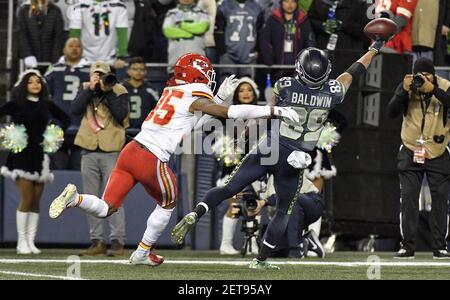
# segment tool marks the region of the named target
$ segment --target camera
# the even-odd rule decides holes
[[[256,217],[254,216],[249,216],[249,212],[253,212],[256,210],[257,206],[257,196],[253,193],[247,192],[245,192],[241,194],[237,196],[237,197],[239,201],[238,203],[233,205],[234,207],[240,209],[236,216],[241,216],[245,219],[253,219]]]
[[[239,201],[238,203],[233,205],[234,207],[240,209],[236,215],[237,216],[242,217],[241,230],[244,234],[244,241],[241,250],[241,254],[243,258],[247,252],[247,250],[252,251],[252,239],[256,239],[256,242],[259,247],[260,243],[260,239],[257,233],[257,231],[261,228],[255,214],[255,216],[249,216],[249,212],[254,212],[257,207],[257,195],[253,192],[247,191],[236,196]]]
[[[411,90],[415,92],[420,88],[422,87],[425,82],[424,78],[420,74],[416,74],[412,76],[414,77],[413,78],[411,86]]]
[[[112,88],[118,81],[116,76],[112,73],[105,73],[107,74],[102,74],[100,77],[100,79],[106,87]]]

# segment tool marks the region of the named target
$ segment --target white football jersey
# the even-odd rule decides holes
[[[100,60],[110,63],[113,62],[117,51],[118,41],[116,28],[128,28],[128,20],[127,9],[125,5],[122,1],[118,0],[101,1],[99,2],[91,0],[81,0],[71,7],[68,12],[68,16],[70,21],[70,29],[81,29],[81,40],[83,47],[83,55],[88,61],[93,62]]]
[[[156,106],[150,113],[142,124],[140,132],[136,135],[135,140],[144,145],[163,162],[167,162],[176,149],[177,145],[181,142],[183,136],[191,131],[195,125],[196,120],[193,113],[189,112],[189,108],[194,101],[200,98],[205,98],[213,100],[213,93],[207,85],[200,83],[193,83],[184,85],[169,87],[165,88]]]

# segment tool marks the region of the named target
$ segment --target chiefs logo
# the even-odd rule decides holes
[[[208,63],[200,59],[195,59],[192,63],[192,67],[198,70],[204,74],[206,74],[207,71],[209,67]]]

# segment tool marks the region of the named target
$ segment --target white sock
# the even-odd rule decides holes
[[[77,206],[78,207],[85,211],[85,212],[94,216],[102,218],[107,216],[108,210],[108,205],[106,202],[99,198],[93,195],[85,194],[80,194],[79,197],[80,197],[78,201]]]
[[[320,236],[321,226],[322,217],[320,217],[317,221],[309,225],[308,229],[314,231],[318,237]]]
[[[238,220],[237,218],[231,218],[225,215],[224,214],[222,225],[222,237],[221,244],[220,248],[233,245],[233,239]]]
[[[147,221],[147,227],[144,233],[142,240],[137,249],[136,255],[140,256],[147,256],[152,247],[156,242],[166,227],[170,220],[171,215],[174,209],[165,209],[158,205],[157,205],[154,210],[149,217]]]

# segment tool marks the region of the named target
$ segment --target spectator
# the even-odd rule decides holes
[[[18,13],[17,23],[18,29],[18,40],[20,57],[23,58],[26,68],[38,68],[38,62],[43,62],[54,63],[58,60],[62,53],[63,43],[63,19],[60,9],[52,3],[49,3],[48,0],[31,0],[31,2],[22,5]],[[46,67],[41,68],[41,71],[45,71]]]
[[[80,124],[80,117],[71,114],[71,103],[75,98],[82,82],[89,81],[89,66],[87,60],[82,57],[82,47],[79,38],[69,38],[65,44],[64,50],[64,55],[60,58],[59,62],[50,66],[45,75],[49,91],[53,101],[57,105],[70,116],[71,120],[70,126],[65,133],[64,142],[61,148],[53,155],[51,165],[53,169],[71,169],[80,170],[80,148],[73,144],[76,133]]]
[[[450,258],[445,240],[448,229],[448,220],[447,216],[450,167],[450,155],[446,148],[450,140],[450,123],[447,117],[450,104],[450,81],[436,76],[432,60],[425,58],[418,58],[413,67],[413,74],[407,74],[404,79],[398,86],[388,105],[388,116],[393,117],[403,113],[403,120],[401,134],[402,143],[398,155],[398,167],[401,191],[400,222],[402,238],[401,248],[394,258],[414,258],[419,216],[419,195],[425,173],[431,190],[432,206],[430,214],[430,225],[432,240],[433,259]],[[417,78],[423,79],[423,84],[418,84]],[[415,75],[417,80],[412,80]]]
[[[98,61],[104,61],[118,69],[124,68],[125,64],[125,56],[127,55],[128,37],[128,19],[126,7],[120,0],[107,0],[103,1],[91,0],[80,0],[80,2],[71,7],[70,14],[70,37],[76,37],[80,38],[84,49],[84,57],[91,63]]]
[[[68,14],[69,12],[70,6],[75,4],[78,3],[78,0],[51,0],[51,2],[57,6],[60,10],[63,18],[64,28],[63,41],[65,42],[67,39],[69,35],[70,23]]]
[[[440,0],[439,7],[439,13],[434,50],[434,64],[437,66],[448,66],[449,64],[447,53],[448,38],[450,29],[450,3],[446,0]],[[446,77],[450,79],[450,76]]]
[[[130,107],[129,111],[130,125],[126,132],[130,134],[134,137],[140,130],[142,123],[150,112],[155,107],[159,97],[158,92],[151,88],[150,83],[145,78],[147,73],[144,60],[140,57],[135,57],[130,60],[128,66],[128,75],[129,77],[123,84],[127,90],[130,98]]]
[[[129,6],[134,6],[133,24],[129,23],[129,35],[130,33],[128,48],[129,56],[139,56],[144,57],[145,61],[152,61],[153,44],[152,34],[156,27],[157,14],[151,5],[151,0],[131,0],[127,2]]]
[[[12,123],[24,125],[28,136],[27,147],[18,153],[10,153],[5,166],[1,167],[1,174],[14,180],[19,191],[20,201],[16,214],[17,230],[18,237],[17,242],[17,254],[38,254],[42,252],[35,246],[35,238],[38,228],[40,205],[40,200],[45,183],[54,180],[49,167],[49,158],[44,152],[41,144],[43,140],[43,134],[48,123],[49,117],[53,116],[62,122],[64,130],[69,124],[69,118],[59,107],[49,100],[47,88],[41,75],[38,70],[28,70],[20,75],[19,79],[12,91],[12,100],[0,107],[0,117],[7,115],[11,116]]]
[[[90,72],[90,81],[83,83],[82,88],[72,103],[72,112],[77,115],[83,115],[79,129],[75,138],[75,144],[82,148],[81,165],[82,178],[84,193],[101,196],[120,152],[125,143],[125,128],[128,127],[129,97],[125,88],[119,84],[111,86],[106,86],[101,76],[112,72],[106,62],[99,61],[92,64]],[[108,256],[120,256],[124,254],[123,248],[125,237],[125,215],[122,207],[109,219],[110,229],[111,248]],[[88,215],[92,245],[81,254],[85,255],[107,254],[103,236],[103,219]]]
[[[264,22],[264,13],[261,7],[253,0],[224,0],[218,7],[216,19],[216,45],[219,51],[221,64],[255,64],[257,57],[256,49],[257,45],[257,39]],[[251,70],[240,68],[222,68],[221,75],[222,79],[231,74],[236,74],[237,77],[251,77]]]
[[[177,7],[168,11],[164,20],[163,29],[164,34],[169,41],[168,52],[169,73],[173,73],[173,66],[179,57],[186,53],[193,53],[205,55],[205,34],[209,27],[209,18],[206,12],[196,7],[196,0],[178,0]]]
[[[388,52],[393,52],[402,54],[404,53],[412,53],[412,31],[413,15],[418,0],[382,0],[377,2],[377,6],[375,8],[375,13],[382,17],[387,17],[394,21],[398,25],[398,30],[396,34],[384,47],[383,51]]]
[[[439,10],[439,1],[430,1],[418,0],[415,8],[412,28],[413,58],[413,62],[420,57],[425,57],[433,61],[433,51],[436,41],[436,34],[438,22]]]
[[[176,1],[170,0],[151,0],[151,4],[157,16],[155,20],[155,27],[151,35],[153,43],[152,57],[153,62],[168,62],[167,51],[161,51],[161,49],[168,49],[168,41],[164,34],[162,29],[165,17],[168,11],[176,6]]]
[[[319,0],[313,0],[308,12],[308,16],[313,28],[317,42],[317,48],[333,50],[328,46],[329,42],[333,43],[330,37],[333,33],[338,35],[335,45],[335,49],[344,50],[342,49],[362,51],[365,46],[365,37],[363,31],[364,26],[367,22],[367,8],[366,1],[360,0],[341,0],[337,1]]]
[[[297,2],[294,0],[282,0],[280,9],[275,9],[262,30],[262,36],[260,46],[262,59],[263,63],[267,65],[280,64],[293,65],[299,51],[306,48],[315,46],[315,37],[310,23],[305,13],[297,9]]]
[[[197,6],[197,7],[208,13],[209,19],[209,28],[205,35],[205,49],[206,55],[212,63],[216,63],[219,61],[217,53],[215,46],[214,34],[216,14],[217,10],[217,4],[215,0],[199,0]]]

